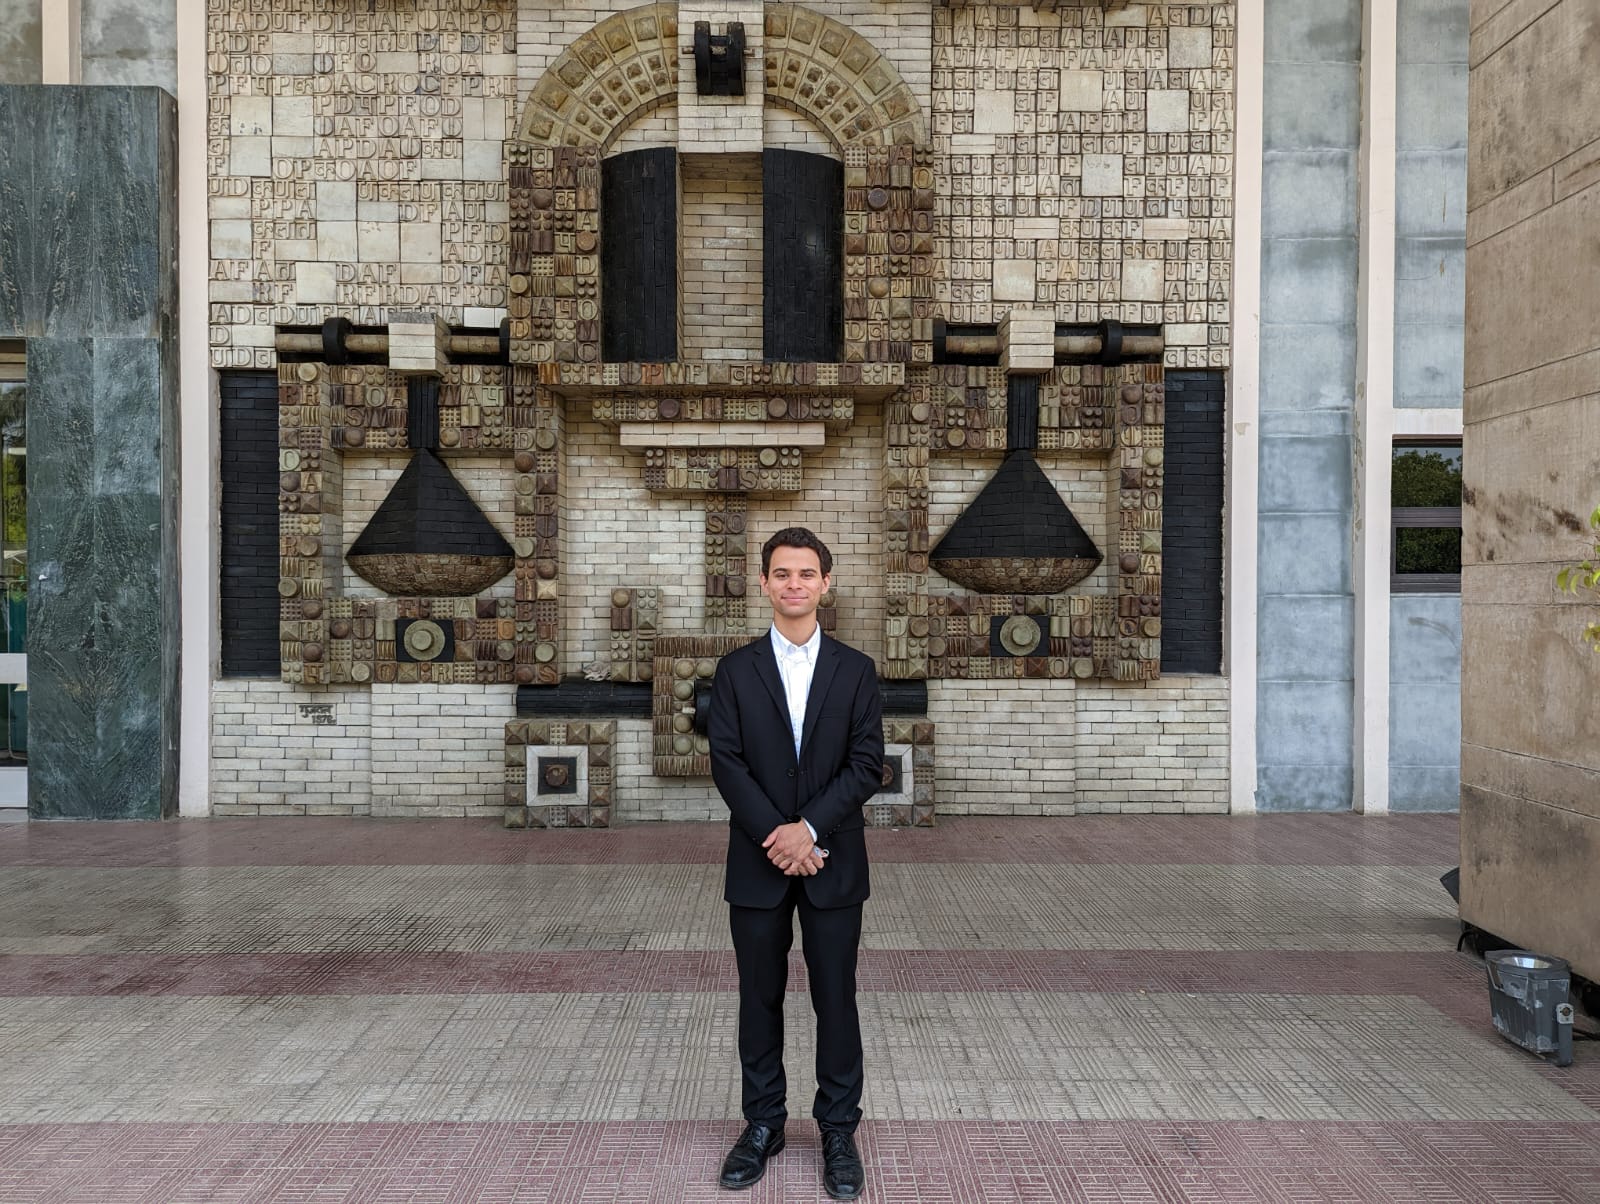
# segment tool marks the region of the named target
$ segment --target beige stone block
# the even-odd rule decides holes
[[[499,140],[463,140],[462,178],[468,180],[481,180],[498,181],[504,177],[503,141]]]
[[[249,197],[210,197],[208,203],[208,215],[213,220],[249,220],[251,216],[251,206]]]
[[[507,315],[507,311],[503,308],[477,307],[469,306],[464,308],[463,315],[463,324],[468,327],[479,329],[488,328],[498,328],[501,322]]]
[[[995,301],[1033,301],[1036,295],[1035,266],[1034,260],[1004,259],[994,261],[992,290]]]
[[[229,142],[229,174],[235,176],[271,176],[271,138],[264,136],[236,136]]]
[[[252,223],[248,220],[213,220],[211,224],[211,256],[215,259],[252,259]]]
[[[363,223],[396,223],[399,219],[399,203],[393,200],[367,199],[363,198],[358,201],[356,216]]]
[[[826,444],[826,426],[821,423],[714,422],[689,425],[678,423],[624,423],[619,424],[619,442],[622,447],[749,447],[754,446],[821,447]]]
[[[975,133],[1002,134],[1014,134],[1016,127],[1015,94],[1008,90],[978,90],[974,97],[973,129]]]
[[[1124,157],[1119,154],[1084,154],[1083,159],[1081,190],[1083,196],[1122,196],[1124,182]]]
[[[449,329],[441,316],[433,313],[391,312],[388,328],[389,347],[388,352],[390,370],[406,373],[441,374],[447,368]]]
[[[295,265],[295,300],[300,304],[330,304],[336,302],[337,290],[334,265],[318,262],[302,262]]]
[[[353,221],[325,221],[319,220],[317,224],[317,259],[353,262],[359,258],[357,224]]]
[[[269,136],[274,133],[273,118],[273,99],[268,96],[234,96],[229,101],[229,133],[235,137],[246,136]]]
[[[442,256],[442,238],[440,224],[428,221],[413,221],[399,224],[399,259],[409,263],[429,263],[441,261]]]
[[[1211,69],[1213,60],[1212,33],[1210,26],[1195,27],[1173,27],[1168,29],[1168,67],[1178,69]]]
[[[1190,222],[1184,218],[1146,218],[1143,222],[1143,236],[1146,241],[1186,241],[1190,233]]]
[[[399,222],[380,222],[363,220],[358,222],[359,258],[366,262],[390,262],[399,258]]]
[[[1160,260],[1130,259],[1122,262],[1122,296],[1125,300],[1158,301],[1163,297],[1163,264]]]
[[[1190,127],[1190,92],[1185,89],[1150,90],[1146,95],[1147,114],[1146,125],[1147,131],[1153,133],[1187,132]]]
[[[353,221],[357,218],[356,185],[352,182],[317,182],[315,196],[316,213],[318,220],[343,221]]]
[[[1054,368],[1054,348],[1055,316],[1052,308],[1017,305],[1011,308],[1001,319],[998,332],[1001,344],[1001,366],[1007,373],[1044,373]]]
[[[950,136],[951,154],[986,155],[994,154],[996,149],[996,136],[992,134],[954,134]]]
[[[308,96],[280,96],[272,99],[272,135],[282,137],[312,137],[314,130],[313,125],[312,98]]]
[[[1081,111],[1098,112],[1103,109],[1104,73],[1097,70],[1069,70],[1061,70],[1060,97],[1060,108],[1064,111]]]

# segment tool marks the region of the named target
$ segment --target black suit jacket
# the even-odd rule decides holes
[[[881,701],[875,668],[869,657],[823,634],[814,669],[797,761],[784,689],[769,633],[720,659],[712,693],[708,731],[713,778],[731,813],[725,892],[727,902],[746,907],[777,907],[791,884],[789,878],[772,864],[761,844],[776,826],[802,819],[809,821],[830,856],[818,874],[801,878],[811,904],[824,909],[863,903],[870,889],[862,807],[880,789],[883,758]]]

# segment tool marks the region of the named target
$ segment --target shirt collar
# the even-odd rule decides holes
[[[795,645],[781,634],[775,625],[770,629],[771,640],[775,655],[781,659],[787,656],[803,655],[809,664],[814,662],[821,640],[821,629],[819,621],[813,631],[812,635],[804,645]]]

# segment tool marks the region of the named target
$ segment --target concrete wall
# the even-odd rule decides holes
[[[1390,598],[1390,807],[1396,811],[1450,811],[1458,807],[1460,780],[1459,763],[1461,720],[1460,674],[1461,654],[1461,600],[1458,594],[1403,594]]]
[[[1466,240],[1467,66],[1470,0],[1399,0],[1397,28],[1395,330],[1394,405],[1399,409],[1461,407]],[[1453,595],[1395,595],[1390,604],[1390,805],[1393,810],[1450,810],[1458,807],[1460,724],[1460,597]]]
[[[81,46],[83,82],[87,84],[126,85],[154,85],[176,94],[176,0],[81,0]]]
[[[1358,225],[1356,185],[1360,111],[1361,6],[1358,0],[1274,0],[1266,9],[1262,254],[1258,634],[1258,807],[1263,810],[1341,810],[1350,807],[1352,790],[1353,602],[1351,594],[1351,427],[1354,396]]]
[[[1398,408],[1460,407],[1465,266],[1468,14],[1471,0],[1399,0],[1396,114],[1396,265],[1394,402]]]
[[[0,0],[0,84],[28,84],[42,82],[42,37],[39,0]]]
[[[1553,590],[1558,563],[1581,556],[1583,517],[1600,501],[1600,280],[1594,231],[1600,227],[1600,75],[1594,61],[1600,42],[1600,9],[1590,0],[1563,0],[1545,7],[1481,0],[1472,7],[1465,392],[1466,495],[1462,611],[1462,916],[1513,942],[1568,958],[1578,973],[1600,979],[1600,733],[1600,661],[1579,637],[1597,607],[1564,599]]]

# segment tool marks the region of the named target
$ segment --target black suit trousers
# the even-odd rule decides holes
[[[816,1071],[818,1086],[812,1114],[822,1129],[854,1133],[861,1117],[860,1101],[864,1082],[862,1041],[856,998],[856,968],[862,921],[862,903],[820,910],[811,903],[797,875],[780,905],[773,908],[730,907],[730,923],[740,982],[738,1042],[742,1074],[742,1106],[747,1121],[781,1129],[787,1118],[785,1070],[783,1064],[784,1019],[783,1015],[794,914],[798,909],[813,1008],[817,1019]]]

